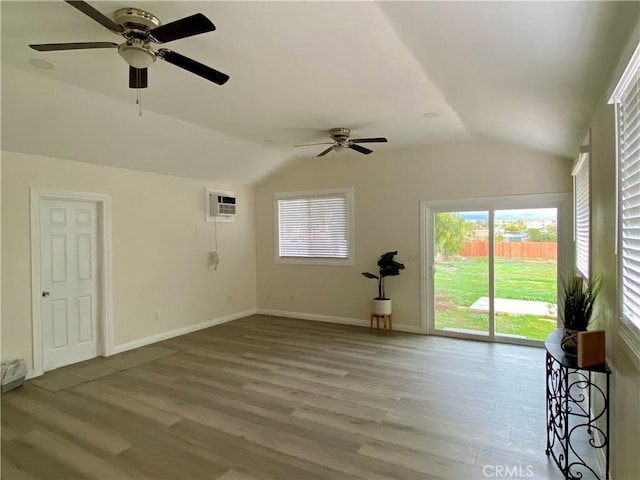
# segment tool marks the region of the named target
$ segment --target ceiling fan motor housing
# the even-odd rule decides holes
[[[149,30],[157,27],[161,25],[161,21],[155,16],[147,11],[136,8],[127,7],[119,9],[114,12],[114,16],[115,22],[123,27],[127,31],[133,31],[137,30],[144,34]]]
[[[338,142],[343,142],[347,140],[350,134],[350,129],[348,128],[332,128],[329,133],[331,138]]]

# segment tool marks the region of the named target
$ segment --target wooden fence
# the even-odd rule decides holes
[[[525,241],[521,242],[495,242],[495,257],[520,258],[550,260],[557,260],[557,242],[536,242]],[[466,241],[460,255],[464,257],[484,257],[488,256],[488,249],[489,245],[487,240],[473,240],[471,241]]]

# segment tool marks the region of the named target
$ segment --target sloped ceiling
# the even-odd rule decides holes
[[[202,11],[217,25],[217,31],[172,42],[166,47],[231,75],[227,85],[217,86],[160,60],[149,68],[149,88],[142,91],[142,117],[136,104],[136,91],[128,88],[128,67],[114,49],[41,53],[29,49],[28,43],[122,40],[63,1],[35,2],[1,2],[1,7],[2,34],[2,149],[231,183],[252,184],[291,161],[316,155],[320,147],[291,148],[295,144],[329,141],[325,131],[333,127],[351,127],[355,136],[386,136],[390,143],[374,145],[377,151],[465,139],[479,136],[499,138],[563,156],[573,156],[589,118],[640,13],[638,2],[237,2],[186,2],[144,1],[134,5],[156,14],[165,23]],[[107,16],[130,2],[88,2]],[[49,60],[56,68],[42,71],[27,63],[31,59]],[[439,113],[436,118],[423,118],[427,112]]]

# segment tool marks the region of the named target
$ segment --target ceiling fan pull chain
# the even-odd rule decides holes
[[[142,89],[138,88],[136,89],[137,95],[136,103],[139,107],[139,116],[141,117],[143,116],[142,107]]]

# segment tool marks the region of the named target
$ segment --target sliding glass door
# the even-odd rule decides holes
[[[435,249],[433,262],[434,268],[434,320],[436,330],[487,336],[490,332],[489,323],[489,281],[488,226],[489,216],[487,211],[467,212],[445,211],[434,213],[434,241]]]
[[[496,210],[494,216],[494,291],[495,335],[534,340],[544,340],[548,334],[557,327],[557,208],[538,209]]]
[[[427,287],[426,313],[429,333],[444,335],[533,344],[541,341],[557,327],[557,309],[560,206],[536,206],[533,201],[531,207],[517,208],[494,208],[476,209],[471,201],[468,208],[460,208],[457,201],[454,209],[445,205],[427,206],[425,213],[427,217],[425,278]]]

